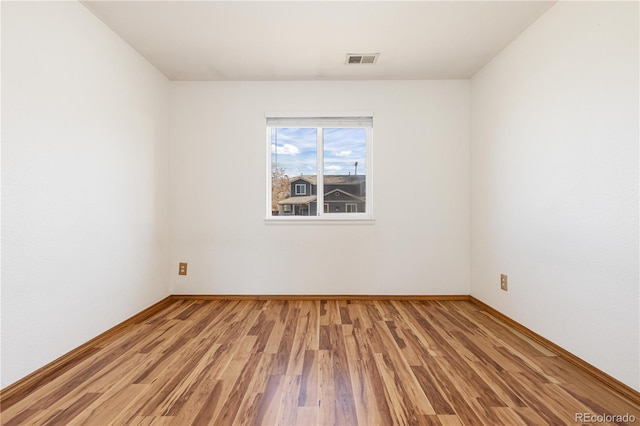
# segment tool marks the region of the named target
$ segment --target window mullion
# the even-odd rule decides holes
[[[373,189],[373,178],[372,180],[373,172],[372,170],[373,166],[372,138],[372,128],[368,126],[365,130],[366,167],[365,194],[365,208],[367,214],[371,215],[373,205],[372,201]]]
[[[318,216],[324,215],[324,160],[323,137],[323,128],[317,126],[316,131],[316,153],[317,163],[316,170],[317,168],[316,174],[317,186],[316,184],[317,192],[317,205],[316,212]]]

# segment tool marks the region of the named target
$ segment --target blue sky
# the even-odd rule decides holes
[[[316,174],[316,128],[273,128],[271,134],[271,142],[272,164],[276,163],[276,140],[277,142],[277,162],[279,167],[284,167],[286,175],[293,176],[304,174]],[[324,174],[354,174],[356,160],[358,164],[358,175],[365,175],[366,146],[365,141],[366,133],[364,128],[324,128]]]

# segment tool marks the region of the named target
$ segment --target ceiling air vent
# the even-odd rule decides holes
[[[376,63],[379,55],[378,53],[369,53],[367,54],[347,54],[347,64],[372,64]]]

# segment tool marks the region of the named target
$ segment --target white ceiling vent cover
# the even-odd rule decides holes
[[[368,53],[364,54],[360,53],[361,54],[347,54],[347,59],[346,64],[376,64],[379,54],[380,53]]]

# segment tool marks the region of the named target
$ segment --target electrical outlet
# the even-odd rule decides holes
[[[179,270],[178,274],[181,275],[187,275],[187,264],[186,262],[183,262],[179,263]]]
[[[504,291],[508,291],[508,286],[507,275],[503,274],[501,274],[500,277],[500,288]]]

